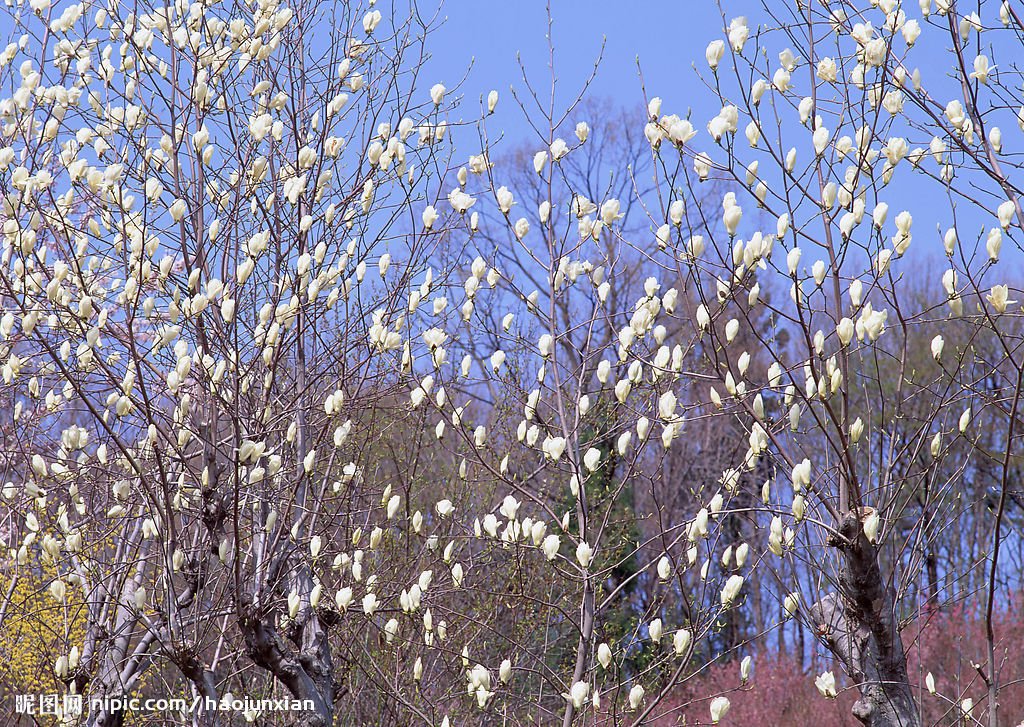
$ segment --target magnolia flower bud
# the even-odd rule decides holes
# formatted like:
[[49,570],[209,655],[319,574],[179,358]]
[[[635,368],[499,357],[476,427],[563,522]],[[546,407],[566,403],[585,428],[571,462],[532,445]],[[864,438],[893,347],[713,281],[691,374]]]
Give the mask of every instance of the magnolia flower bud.
[[662,103],[662,99],[659,97],[653,97],[648,103],[648,116],[652,119],[657,119],[660,115]]
[[583,568],[587,568],[591,562],[593,554],[593,550],[589,544],[582,540],[576,548],[576,556],[577,560]]
[[719,696],[711,700],[710,707],[710,713],[713,724],[718,724],[728,711],[731,705],[730,701],[727,697]]
[[876,543],[881,521],[878,511],[872,508],[870,513],[863,523],[863,531],[867,539],[872,543]]
[[958,241],[957,233],[955,228],[948,228],[944,235],[943,241],[945,250],[948,255],[952,256],[956,248]]
[[713,40],[706,48],[705,55],[707,63],[712,70],[716,70],[724,54],[725,48],[725,43],[721,40]]
[[570,701],[575,709],[582,709],[586,703],[589,696],[589,689],[590,687],[588,682],[579,681],[574,683],[571,688],[569,694],[564,695],[567,700]]
[[695,172],[701,180],[707,179],[710,173],[712,164],[711,159],[702,152],[695,156],[693,166]]
[[1005,230],[1011,225],[1015,211],[1015,207],[1014,202],[1010,200],[1006,200],[999,205],[997,209],[997,215],[1001,227]]
[[538,175],[542,174],[547,162],[548,155],[546,151],[540,151],[535,154],[533,158],[533,164],[535,171]]
[[735,234],[742,217],[742,210],[739,205],[733,205],[724,211],[723,220],[727,231],[730,236],[736,235]]
[[815,130],[812,136],[812,140],[816,155],[821,156],[827,147],[830,137],[830,132],[826,127],[822,126]]
[[856,444],[862,437],[864,426],[863,420],[858,416],[850,426],[850,439],[851,443]]
[[690,644],[692,636],[691,632],[687,629],[681,629],[676,631],[673,637],[673,647],[677,656],[682,656],[687,650]]
[[787,618],[792,618],[797,611],[799,604],[799,594],[795,592],[786,595],[783,605],[785,614]]
[[720,598],[723,608],[727,608],[732,605],[739,594],[744,582],[744,577],[737,574],[733,574],[727,580],[721,591]]
[[642,702],[645,694],[645,689],[639,684],[635,684],[630,690],[628,696],[629,708],[634,711],[638,709]]
[[1000,254],[1002,243],[1002,233],[999,228],[992,228],[989,232],[986,241],[986,249],[990,260],[994,262],[998,260]]
[[792,506],[792,513],[796,522],[800,522],[803,518],[805,513],[806,503],[805,498],[801,495],[795,495]]
[[671,562],[667,556],[662,556],[657,565],[657,569],[658,575],[661,580],[667,580],[671,574]]
[[821,674],[815,678],[815,685],[819,692],[825,697],[831,699],[837,696],[835,677],[831,670]]
[[854,336],[855,330],[854,322],[849,317],[843,317],[837,326],[836,330],[841,343],[844,347],[848,345]]
[[741,682],[745,683],[749,681],[752,663],[752,657],[749,654],[742,659],[740,667],[740,674]]
[[560,545],[560,539],[558,535],[550,534],[544,538],[542,547],[546,557],[549,561],[554,559],[557,555]]

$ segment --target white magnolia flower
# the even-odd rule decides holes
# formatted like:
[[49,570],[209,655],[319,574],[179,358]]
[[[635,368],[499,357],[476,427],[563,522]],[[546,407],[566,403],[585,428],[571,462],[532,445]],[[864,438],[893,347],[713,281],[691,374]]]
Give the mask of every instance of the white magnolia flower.
[[830,671],[826,671],[819,675],[815,679],[815,686],[821,694],[827,698],[834,698],[837,696],[835,675]]
[[730,700],[726,697],[720,696],[714,698],[710,704],[710,711],[712,723],[718,724],[728,711],[731,705]]
[[576,556],[577,560],[583,568],[587,568],[591,562],[593,554],[593,550],[591,546],[584,541],[581,541],[576,549]]

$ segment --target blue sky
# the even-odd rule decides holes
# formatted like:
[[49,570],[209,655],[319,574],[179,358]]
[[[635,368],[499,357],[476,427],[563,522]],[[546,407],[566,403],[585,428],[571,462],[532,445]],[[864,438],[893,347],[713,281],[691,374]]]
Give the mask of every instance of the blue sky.
[[[709,0],[675,1],[552,0],[556,69],[562,101],[569,100],[591,73],[604,43],[604,56],[590,94],[601,97],[613,97],[625,107],[641,107],[643,99],[636,61],[639,54],[648,93],[664,97],[666,109],[693,106],[702,116],[714,113],[691,64],[703,58],[704,48],[711,37],[717,37],[723,25],[717,6]],[[511,100],[510,83],[522,89],[522,75],[516,59],[518,53],[543,92],[548,90],[547,4],[542,0],[446,0],[440,13],[447,20],[433,39],[434,54],[427,77],[450,83],[459,80],[472,61],[472,68],[463,89],[468,101],[497,88],[502,98],[494,127],[503,129],[512,140],[526,137],[529,131]],[[752,6],[750,2],[733,4]]]

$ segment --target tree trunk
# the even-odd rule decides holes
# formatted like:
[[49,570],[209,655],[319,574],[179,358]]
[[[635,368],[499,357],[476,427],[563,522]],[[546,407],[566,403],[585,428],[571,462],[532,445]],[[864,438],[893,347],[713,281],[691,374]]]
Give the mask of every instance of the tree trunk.
[[325,625],[309,601],[313,582],[308,570],[300,559],[287,557],[292,553],[285,553],[279,563],[292,571],[284,579],[301,598],[301,605],[295,620],[289,627],[288,639],[278,632],[273,611],[258,606],[250,593],[243,593],[239,605],[239,626],[246,644],[248,656],[259,666],[267,670],[287,688],[295,698],[312,702],[313,710],[304,714],[302,723],[308,727],[331,727],[334,721],[334,703],[336,691],[332,656]]
[[920,721],[907,673],[906,656],[900,636],[894,608],[894,591],[882,576],[875,548],[863,534],[860,519],[851,513],[840,523],[839,536],[828,543],[841,551],[843,559],[839,593],[830,593],[812,606],[810,612],[819,637],[842,664],[857,686],[861,695],[852,708],[853,715],[867,727],[919,727]]

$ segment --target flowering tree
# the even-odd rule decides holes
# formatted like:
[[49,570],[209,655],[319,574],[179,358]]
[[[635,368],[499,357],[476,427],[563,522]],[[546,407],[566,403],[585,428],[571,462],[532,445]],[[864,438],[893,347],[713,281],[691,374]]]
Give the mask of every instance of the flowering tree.
[[[820,644],[835,666],[808,678],[827,699],[850,685],[853,716],[866,725],[920,725],[925,717],[999,725],[1001,695],[1010,687],[1002,608],[1019,581],[1020,460],[1021,312],[1012,264],[1021,223],[1015,159],[997,126],[1018,124],[1016,71],[991,70],[989,55],[1013,52],[1024,29],[1010,3],[970,12],[922,1],[918,18],[897,2],[770,3],[758,21],[723,13],[723,37],[708,44],[702,75],[718,113],[699,122],[646,97],[646,113],[613,117],[581,95],[560,109],[527,79],[512,95],[536,132],[522,152],[503,155],[488,121],[499,93],[484,93],[476,124],[448,127],[471,106],[418,74],[433,25],[415,5],[390,12],[344,3],[179,3],[142,12],[85,3],[59,8],[37,1],[11,8],[12,41],[0,56],[0,177],[3,181],[2,343],[5,582],[0,638],[8,651],[43,633],[30,684],[88,697],[86,711],[63,719],[110,726],[128,718],[116,700],[138,693],[189,697],[178,723],[218,724],[216,704],[244,694],[246,719],[283,723],[260,698],[285,699],[297,724],[466,723],[657,724],[688,714],[725,721],[733,689],[758,689],[752,664],[777,634]],[[973,672],[937,681],[908,667],[905,625],[964,598],[980,604],[984,626],[967,646]],[[944,198],[931,220],[942,232],[914,246],[910,197]],[[951,46],[952,79],[913,68],[929,43]],[[911,274],[915,261],[943,259],[937,275]]]

